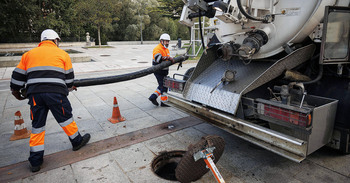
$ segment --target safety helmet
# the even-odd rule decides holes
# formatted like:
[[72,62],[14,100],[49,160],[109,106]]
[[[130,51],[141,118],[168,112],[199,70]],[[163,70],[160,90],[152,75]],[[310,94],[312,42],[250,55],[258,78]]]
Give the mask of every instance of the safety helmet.
[[52,40],[59,39],[60,41],[60,38],[56,32],[54,30],[50,29],[47,29],[43,31],[41,35],[41,41],[48,40]]
[[169,34],[164,33],[164,34],[161,35],[159,40],[166,40],[170,41],[170,37]]

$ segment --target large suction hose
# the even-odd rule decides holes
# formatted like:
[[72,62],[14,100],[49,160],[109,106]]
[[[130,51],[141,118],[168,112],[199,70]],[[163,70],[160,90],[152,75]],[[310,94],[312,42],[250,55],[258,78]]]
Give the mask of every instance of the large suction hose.
[[241,0],[237,0],[237,5],[240,11],[243,15],[249,19],[257,21],[260,21],[266,23],[268,22],[267,17],[256,17],[249,14],[245,11],[242,5]]
[[134,72],[120,75],[110,76],[95,78],[80,79],[74,80],[74,86],[77,87],[89,86],[107,84],[125,81],[134,79],[142,77],[150,74],[156,72],[154,71],[160,70],[171,65],[184,61],[188,59],[188,56],[179,56],[175,58],[174,59],[174,64],[170,61],[164,61],[157,65],[153,66],[149,68]]

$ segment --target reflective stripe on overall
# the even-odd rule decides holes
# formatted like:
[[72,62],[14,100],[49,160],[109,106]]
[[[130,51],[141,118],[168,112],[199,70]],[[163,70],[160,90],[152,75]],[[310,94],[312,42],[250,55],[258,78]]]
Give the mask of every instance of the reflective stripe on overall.
[[30,105],[31,114],[32,122],[32,132],[29,143],[30,147],[30,155],[29,160],[32,166],[37,166],[41,164],[43,160],[44,150],[45,128],[47,115],[49,110],[50,110],[56,120],[61,127],[65,132],[69,138],[73,146],[80,144],[82,140],[82,137],[79,132],[76,124],[73,118],[72,113],[72,109],[70,103],[65,95],[57,93],[36,93],[28,96],[29,100],[28,104]]

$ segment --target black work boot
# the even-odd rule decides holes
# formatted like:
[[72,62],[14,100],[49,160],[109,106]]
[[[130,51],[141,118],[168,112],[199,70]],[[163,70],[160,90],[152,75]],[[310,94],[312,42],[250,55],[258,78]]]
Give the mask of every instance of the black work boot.
[[151,98],[148,98],[154,105],[159,106],[159,104],[156,99],[154,99],[150,97]]
[[89,141],[91,137],[89,133],[85,134],[82,138],[82,140],[80,144],[72,148],[74,149],[71,150],[75,151],[79,150],[81,148],[86,145]]
[[42,168],[40,166],[30,166],[32,172],[37,172]]
[[161,103],[161,107],[170,107],[170,106],[162,102]]
[[30,168],[32,172],[37,172],[41,169],[41,165],[44,163],[41,163],[41,164],[37,166],[32,166],[30,163]]

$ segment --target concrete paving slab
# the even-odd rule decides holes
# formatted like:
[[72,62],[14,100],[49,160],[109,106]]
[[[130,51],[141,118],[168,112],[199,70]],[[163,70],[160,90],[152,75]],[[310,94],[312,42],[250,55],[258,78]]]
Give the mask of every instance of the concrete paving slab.
[[174,183],[174,181],[169,181],[159,177],[152,171],[151,167],[147,165],[148,166],[143,166],[131,171],[126,172],[126,174],[130,179],[132,182],[139,183],[161,183]]
[[85,106],[97,106],[106,105],[108,104],[103,101],[105,100],[103,100],[96,95],[95,94],[91,94],[90,97],[91,98],[88,98],[80,99],[80,102]]
[[166,107],[159,107],[149,110],[146,111],[147,113],[155,118],[160,121],[163,122],[175,120],[181,118],[178,114],[173,111],[172,111]]
[[125,148],[116,150],[109,153],[122,169],[125,173],[126,172],[139,169],[141,167],[148,166],[155,156],[155,154],[148,149],[147,148],[144,144],[140,143],[138,144],[132,145]]
[[1,167],[17,163],[22,161],[26,161],[29,156],[29,139],[21,139],[23,140],[16,141],[16,145],[8,146],[10,147],[0,149],[1,158],[0,159],[0,167]]
[[138,93],[137,92],[124,89],[122,90],[117,90],[116,93],[124,98],[131,99],[136,96],[138,96]]
[[187,117],[190,115],[182,111],[175,108],[170,108],[170,110],[171,110],[182,117]]
[[174,136],[168,134],[166,135],[149,140],[150,141],[143,142],[147,147],[149,149],[157,155],[159,155],[160,152],[165,151],[182,150],[186,150],[187,148],[187,146],[185,144],[181,143],[178,142],[177,139],[174,138]]
[[[223,168],[219,165],[217,165],[217,167],[219,171],[223,178],[224,178],[225,182],[232,183],[242,183],[246,182],[235,176],[234,172],[231,171]],[[217,182],[217,181],[211,171],[210,171],[204,175],[203,176],[202,178],[197,181],[194,182],[198,183],[212,183]]]
[[11,95],[7,95],[6,101],[5,108],[15,108],[24,107],[28,107],[27,102],[28,104],[28,100],[24,100],[18,101],[15,97]]
[[[10,86],[10,82],[4,80],[0,80],[0,91],[9,91],[10,89],[9,90]],[[3,95],[7,95],[9,93],[3,93]],[[1,76],[1,71],[0,73],[0,78]],[[1,103],[4,104],[6,103]]]
[[[152,95],[150,94],[153,94],[157,88],[157,85],[155,85],[151,87],[146,88],[148,87],[144,87],[144,90],[139,92],[139,96],[141,96],[147,99]],[[159,99],[160,98],[156,99],[159,100]]]
[[43,182],[52,182],[59,183],[76,182],[76,178],[74,176],[74,171],[73,171],[71,166],[67,165],[57,169],[52,170],[39,174],[34,175],[27,178],[23,179],[22,183]]
[[295,176],[296,179],[302,182],[308,183],[317,182],[334,182],[345,183],[350,181],[350,178],[333,171],[327,168],[326,168],[319,166],[308,160],[305,160],[299,168],[300,169],[299,173]]
[[107,104],[110,104],[112,107],[114,100],[113,102],[114,97],[118,98],[116,99],[119,100],[117,99],[121,97],[115,92],[107,88],[105,88],[105,90],[94,91],[95,95],[97,96],[101,99]]
[[[116,95],[119,108],[121,112],[122,115],[123,113],[123,111],[135,108],[137,108],[137,106],[136,106],[128,100],[120,96]],[[105,101],[109,106],[110,104],[110,114],[112,114],[113,106],[112,107],[114,100],[114,96],[113,98],[105,99]],[[106,100],[110,100],[109,102]]]
[[[255,181],[253,180],[268,182],[274,183],[287,182],[301,182],[293,176],[291,176],[291,172],[286,172],[282,170],[277,167],[266,166],[262,166],[262,167],[254,169],[253,171],[250,171],[246,174],[248,175],[246,181]],[[276,176],[276,172],[278,172],[278,176]]]
[[15,67],[7,67],[5,70],[5,72],[3,76],[3,78],[11,78],[12,74],[13,71]]
[[102,155],[75,163],[72,164],[72,170],[75,177],[76,182],[123,182],[128,183],[126,182],[131,182],[128,178],[124,173],[119,165],[118,165],[116,160],[114,156],[113,156],[109,153]]
[[87,106],[86,108],[93,117],[94,118],[96,122],[104,121],[111,117],[112,111],[111,107],[106,104],[98,104],[97,102],[96,106]]
[[73,116],[73,117],[76,122],[84,120],[90,120],[94,119],[93,117],[85,107],[74,107],[74,105],[72,105],[73,111],[72,110]]
[[[123,110],[123,113],[121,113],[123,117],[127,120],[132,120],[140,118],[147,117],[148,115],[147,113],[143,111],[139,108],[133,108],[131,109]],[[112,116],[112,111],[111,114]]]
[[350,177],[350,162],[349,155],[339,154],[339,152],[337,152],[327,147],[323,147],[308,157],[308,160],[320,166],[325,167],[336,172],[338,172],[343,175],[346,176]]
[[4,75],[6,68],[0,68],[0,79],[4,77]]
[[172,133],[171,135],[186,146],[186,149],[183,149],[187,151],[187,147],[191,144],[193,145],[197,143],[202,137],[208,135],[199,131],[192,127],[176,132]]
[[149,97],[148,95],[147,97],[138,95],[134,97],[127,100],[129,101],[134,105],[141,109],[141,110],[146,111],[155,109],[159,106],[156,106],[149,101]]
[[126,120],[126,121],[114,124],[113,124],[108,121],[102,122],[99,123],[103,129],[103,131],[111,136],[116,136],[127,133],[139,130],[153,126],[160,124],[161,123],[154,118],[150,116],[145,116],[147,117],[143,117],[132,120]]
[[45,155],[46,155],[62,151],[63,150],[72,149],[72,146],[67,135],[66,135],[62,129],[61,130],[60,132],[45,134]]

